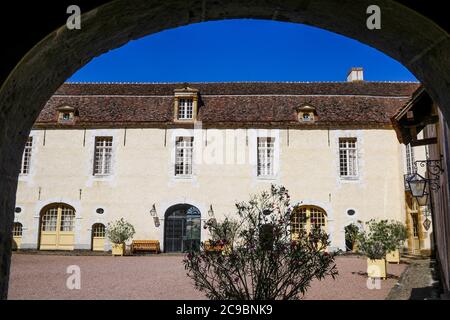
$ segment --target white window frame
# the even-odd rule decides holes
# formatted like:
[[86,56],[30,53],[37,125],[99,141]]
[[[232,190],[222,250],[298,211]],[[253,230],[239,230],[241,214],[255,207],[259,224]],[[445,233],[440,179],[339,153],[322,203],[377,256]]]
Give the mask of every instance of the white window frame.
[[268,137],[258,136],[256,140],[257,152],[256,157],[257,155],[257,161],[256,168],[257,176],[262,178],[266,177],[271,178],[275,176],[275,152],[276,152],[275,148],[276,138],[269,136]]
[[190,178],[193,176],[194,150],[194,136],[176,136],[175,139],[175,154],[174,173],[175,177],[186,178]]
[[[338,140],[338,144],[339,154],[338,152],[339,160],[339,176],[343,179],[359,179],[359,168],[358,161],[359,163],[358,148],[358,139],[355,137],[340,137]],[[345,168],[342,167],[345,163]]]
[[177,119],[180,120],[193,120],[194,104],[194,100],[193,98],[185,97],[182,97],[178,98],[178,112]]
[[405,148],[406,158],[406,164],[407,174],[414,174],[416,170],[415,169],[414,165],[415,161],[414,148],[410,145],[412,144],[408,144]]
[[[112,136],[96,136],[94,140],[94,152],[93,175],[96,176],[107,176],[112,175],[112,171],[113,145],[114,140]],[[97,143],[99,142],[103,143],[100,145]]]
[[22,157],[21,167],[20,171],[20,175],[24,176],[30,174],[31,168],[32,151],[33,147],[33,137],[29,136],[26,143],[24,151]]

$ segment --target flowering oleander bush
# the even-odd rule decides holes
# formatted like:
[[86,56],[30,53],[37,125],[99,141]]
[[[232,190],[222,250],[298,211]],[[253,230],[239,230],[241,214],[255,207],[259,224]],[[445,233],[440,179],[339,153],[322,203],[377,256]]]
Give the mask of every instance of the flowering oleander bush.
[[113,222],[108,223],[106,230],[106,234],[111,243],[116,244],[122,244],[133,237],[135,233],[135,230],[133,226],[122,218],[121,219]]
[[384,259],[388,252],[398,249],[406,239],[407,235],[405,226],[401,223],[396,221],[380,220],[378,221],[373,219],[365,223],[366,227],[358,236],[359,250],[369,258],[373,260],[378,259]]
[[328,235],[319,228],[313,230],[309,233],[303,230],[295,234],[294,241],[291,232],[291,213],[293,209],[290,204],[290,198],[288,192],[284,187],[272,185],[270,191],[252,196],[250,201],[236,204],[238,218],[234,220],[226,219],[222,222],[213,221],[207,225],[212,239],[227,244],[229,251],[225,254],[206,251],[202,243],[202,250],[189,252],[184,259],[184,264],[188,275],[194,282],[195,288],[203,292],[211,299],[267,300],[284,299],[299,299],[308,289],[313,279],[322,279],[328,276],[335,277],[337,272],[333,254],[329,254],[325,249],[329,244]]

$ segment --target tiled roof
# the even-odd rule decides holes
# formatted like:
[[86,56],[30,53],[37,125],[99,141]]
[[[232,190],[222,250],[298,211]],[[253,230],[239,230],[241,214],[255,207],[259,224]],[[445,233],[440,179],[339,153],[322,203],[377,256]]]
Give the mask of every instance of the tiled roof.
[[180,88],[188,86],[199,90],[202,95],[317,95],[364,95],[387,96],[410,96],[413,91],[418,88],[419,83],[409,82],[371,82],[361,81],[359,82],[215,82],[181,83],[67,83],[61,86],[55,94],[61,95],[162,95],[173,96],[174,90]]
[[292,125],[302,125],[297,120],[296,108],[308,103],[316,108],[318,118],[314,125],[327,124],[356,124],[390,125],[390,119],[409,99],[411,95],[418,87],[419,83],[383,82],[309,82],[303,83],[285,82],[236,82],[234,83],[158,83],[154,84],[112,83],[68,83],[63,85],[48,102],[38,118],[36,125],[44,126],[48,125],[57,126],[56,109],[62,105],[69,105],[77,109],[78,113],[76,124],[80,126],[143,124],[170,124],[173,120],[174,89],[188,86],[199,90],[200,100],[198,119],[207,124],[237,124],[250,123],[254,124],[281,123]]

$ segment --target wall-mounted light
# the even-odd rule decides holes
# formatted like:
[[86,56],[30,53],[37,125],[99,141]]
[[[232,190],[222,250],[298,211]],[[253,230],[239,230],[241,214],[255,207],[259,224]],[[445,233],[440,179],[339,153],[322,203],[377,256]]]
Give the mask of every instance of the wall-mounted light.
[[216,218],[211,218],[209,219],[204,221],[203,224],[203,229],[207,230],[209,226],[213,226],[217,224],[217,222]]
[[211,203],[209,210],[208,211],[208,216],[210,217],[214,217],[214,211]]
[[419,206],[426,206],[428,204],[428,200],[429,194],[426,192],[424,192],[423,196],[419,197],[416,197],[417,202]]
[[152,217],[156,217],[157,213],[155,204],[153,204],[151,211],[150,209],[150,214]]
[[160,226],[160,222],[159,217],[155,216],[153,218],[155,226],[158,227]]
[[408,185],[410,190],[411,190],[412,196],[416,198],[424,196],[427,184],[427,179],[417,173],[414,173],[407,181]]
[[[408,178],[407,181],[409,188],[413,197],[415,197],[420,207],[427,205],[429,193],[432,191],[436,191],[440,189],[440,176],[443,171],[441,163],[441,160],[419,160],[414,162],[414,171],[415,173]],[[417,173],[417,169],[419,166],[425,168],[428,178],[426,178]],[[427,187],[430,190],[427,194]]]

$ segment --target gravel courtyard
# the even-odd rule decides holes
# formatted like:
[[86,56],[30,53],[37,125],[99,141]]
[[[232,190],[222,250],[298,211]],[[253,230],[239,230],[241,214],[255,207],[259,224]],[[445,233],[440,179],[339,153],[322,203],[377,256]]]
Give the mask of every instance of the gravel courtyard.
[[[123,257],[97,256],[67,256],[34,254],[13,254],[10,280],[9,299],[204,299],[204,295],[193,288],[191,281],[186,275],[182,262],[182,256],[161,255],[151,256]],[[354,256],[341,256],[336,259],[339,274],[336,280],[329,278],[322,281],[314,281],[310,289],[304,299],[385,299],[391,289],[397,282],[400,275],[406,268],[406,264],[388,264],[388,279],[382,282],[380,289],[368,289],[364,273],[366,268],[366,258]],[[66,281],[70,275],[66,273],[67,267],[73,265],[79,266],[81,271],[81,290],[69,290],[66,286]]]

